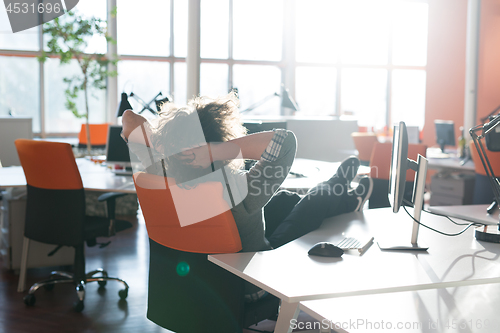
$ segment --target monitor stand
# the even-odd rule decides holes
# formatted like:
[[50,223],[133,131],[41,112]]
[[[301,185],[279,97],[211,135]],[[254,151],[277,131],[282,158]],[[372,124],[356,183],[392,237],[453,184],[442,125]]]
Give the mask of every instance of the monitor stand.
[[445,142],[446,141],[442,140],[438,142],[439,145],[442,153],[445,154]]
[[[420,221],[422,208],[424,203],[424,195],[426,175],[428,162],[426,158],[418,154],[417,162],[416,162],[408,158],[408,165],[412,170],[416,171],[415,180],[414,184],[415,184],[413,195],[414,217],[415,220]],[[380,249],[382,250],[405,251],[426,251],[429,247],[417,241],[418,239],[419,224],[415,221],[413,222],[411,242],[405,244],[397,241],[377,242]]]

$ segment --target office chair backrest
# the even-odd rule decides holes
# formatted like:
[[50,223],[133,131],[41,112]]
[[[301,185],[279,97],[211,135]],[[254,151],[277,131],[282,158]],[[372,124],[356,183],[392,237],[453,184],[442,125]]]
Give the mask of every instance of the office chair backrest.
[[82,180],[70,144],[19,139],[14,142],[26,177],[28,194],[26,212],[25,236],[34,240],[46,243],[73,246],[84,243],[83,226],[85,215],[85,200]]
[[[389,180],[390,176],[390,168],[392,149],[392,143],[378,143],[378,142],[374,144],[373,152],[370,161],[370,177],[375,178]],[[425,157],[426,153],[427,146],[423,144],[408,144],[408,158],[416,161],[419,154]],[[412,170],[408,170],[406,176],[406,182],[413,181],[416,173]]]
[[[230,253],[237,252],[242,249],[240,237],[233,217],[228,204],[223,197],[223,187],[221,183],[215,182],[202,183],[191,189],[184,189],[177,187],[172,179],[140,172],[133,175],[134,181],[138,197],[146,223],[149,238],[160,244],[173,249],[187,252],[204,253]],[[223,212],[200,222],[182,227],[178,217],[189,209],[191,218],[195,219],[207,210]],[[171,192],[175,190],[175,204]]]
[[[95,146],[105,146],[107,142],[109,124],[105,123],[106,124],[89,124],[90,132],[90,136],[91,144]],[[86,145],[87,143],[86,128],[86,124],[82,124],[80,132],[78,137],[80,145]]]
[[365,161],[369,162],[370,160],[374,145],[378,140],[376,134],[372,132],[352,132],[351,135],[355,146],[358,151],[358,157],[360,161]]
[[[474,163],[475,173],[485,176],[487,175],[483,165],[473,141],[470,141],[470,147],[471,157]],[[486,156],[487,156],[493,171],[496,177],[500,177],[500,152],[495,152],[489,151],[483,143],[486,152]]]

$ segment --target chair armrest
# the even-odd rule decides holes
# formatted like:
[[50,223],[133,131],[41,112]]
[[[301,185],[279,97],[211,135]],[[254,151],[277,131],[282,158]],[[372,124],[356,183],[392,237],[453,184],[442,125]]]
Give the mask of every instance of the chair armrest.
[[106,201],[111,199],[115,199],[119,197],[125,196],[127,193],[109,192],[98,197],[98,201],[101,202]]

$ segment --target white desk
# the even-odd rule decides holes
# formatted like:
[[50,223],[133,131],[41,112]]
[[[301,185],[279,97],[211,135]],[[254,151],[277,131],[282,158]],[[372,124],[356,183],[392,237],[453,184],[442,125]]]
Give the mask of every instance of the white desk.
[[[363,256],[346,254],[341,259],[308,257],[307,250],[316,243],[322,241],[337,242],[344,231],[347,236],[373,235],[377,241],[388,237],[409,243],[411,235],[411,220],[403,210],[397,214],[393,214],[390,209],[373,209],[358,213],[350,213],[325,220],[320,228],[275,250],[265,252],[210,255],[209,260],[278,297],[283,301],[275,332],[289,332],[291,319],[298,313],[298,301],[338,297],[441,288],[488,283],[500,282],[500,244],[480,243],[476,241],[472,229],[457,237],[446,237],[421,227],[419,239],[430,246],[428,253],[408,252],[391,252],[381,251],[375,243]],[[458,232],[463,226],[455,226],[443,218],[424,214],[421,221],[446,232]]]
[[[312,187],[321,182],[329,179],[334,175],[341,163],[342,162],[329,162],[297,158],[296,157],[290,171],[292,174],[288,177],[285,180],[282,184],[281,188],[302,193],[307,192]],[[366,166],[360,166],[358,170],[358,174],[369,174],[370,168]],[[298,173],[306,177],[298,177],[293,175],[293,173]]]
[[433,147],[427,149],[426,155],[429,162],[428,167],[430,169],[436,169],[442,171],[458,171],[468,173],[474,172],[474,164],[472,160],[468,160],[464,165],[461,165],[462,160],[457,156],[456,151],[452,151],[448,154],[443,154],[440,148],[431,148]]
[[[131,193],[135,193],[135,188],[131,176],[116,175],[110,170],[102,165],[96,164],[85,158],[77,158],[76,160],[82,179],[83,185],[86,190],[107,192],[111,191],[116,192]],[[320,182],[329,179],[336,171],[341,162],[335,163],[303,159],[296,159],[291,170],[306,176],[307,177],[298,177],[290,176],[282,183],[282,188],[300,191],[306,191]],[[0,188],[15,187],[22,187],[26,186],[26,181],[22,167],[12,167],[0,168]],[[365,173],[369,172],[369,167],[360,167],[359,173]]]
[[467,173],[472,173],[476,170],[474,164],[471,159],[463,165],[461,165],[461,160],[458,158],[431,158],[428,158],[429,163],[427,168],[431,169],[443,170],[452,171],[457,171]]
[[487,214],[487,207],[490,205],[463,205],[459,206],[430,206],[429,210],[433,212],[468,221],[475,222],[488,225],[494,225],[499,224],[499,215],[500,211],[497,209],[491,214]]
[[[24,227],[24,221],[25,201],[21,201],[13,200],[13,205],[11,206],[10,218],[3,218],[4,211],[4,207],[0,207],[0,257],[4,256],[8,256],[4,263],[10,268],[15,269],[20,267]],[[89,160],[81,158],[76,160],[81,175],[84,188],[91,191],[112,192],[135,193],[135,188],[133,182],[132,177],[117,176],[105,167],[94,163]],[[29,261],[29,267],[49,266],[71,264],[74,260],[74,251],[70,248],[64,248],[59,251],[52,257],[47,257],[46,254],[53,249],[53,245],[39,243],[32,241],[31,246],[33,251]],[[19,166],[0,168],[0,189],[11,188],[21,188],[26,186],[26,181],[22,167]],[[5,207],[10,203],[6,202]]]
[[[111,191],[116,192],[131,193],[135,193],[135,189],[132,177],[130,176],[126,176],[116,175],[107,168],[84,158],[78,158],[76,161],[82,178],[83,186],[86,190],[107,192]],[[18,166],[12,167],[0,168],[0,188],[17,187],[22,187],[26,186],[26,181],[22,167]]]
[[[340,333],[389,332],[389,331],[409,333],[439,332],[456,333],[474,332],[483,333],[495,333],[499,331],[500,323],[500,317],[498,311],[500,304],[500,284],[484,284],[486,285],[466,286],[394,293],[360,296],[301,302],[298,308],[319,321],[319,327],[325,330],[332,329]],[[292,327],[298,326],[296,321],[292,321]]]

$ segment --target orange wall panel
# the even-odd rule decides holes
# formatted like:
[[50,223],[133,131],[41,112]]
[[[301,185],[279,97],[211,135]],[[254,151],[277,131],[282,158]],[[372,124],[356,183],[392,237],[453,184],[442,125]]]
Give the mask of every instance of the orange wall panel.
[[500,104],[500,0],[481,0],[481,17],[480,36],[479,59],[478,82],[477,117],[478,124],[481,119],[497,108]]
[[423,131],[423,143],[429,146],[436,146],[436,140],[434,123],[435,119],[453,120],[455,123],[456,137],[459,137],[459,127],[463,125],[464,111],[465,67],[467,15],[467,0],[437,0],[429,2],[428,62],[427,66],[427,82],[425,116],[425,123]]

